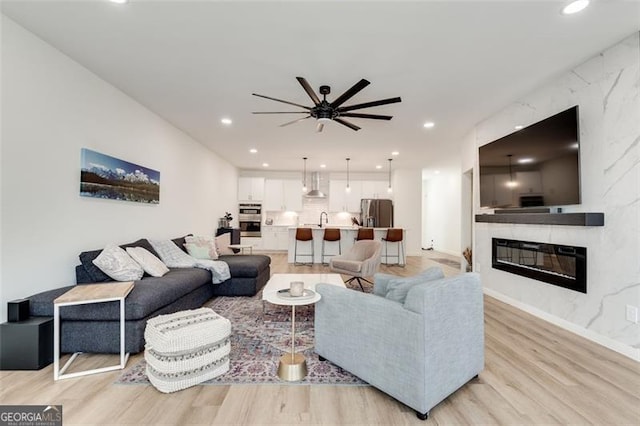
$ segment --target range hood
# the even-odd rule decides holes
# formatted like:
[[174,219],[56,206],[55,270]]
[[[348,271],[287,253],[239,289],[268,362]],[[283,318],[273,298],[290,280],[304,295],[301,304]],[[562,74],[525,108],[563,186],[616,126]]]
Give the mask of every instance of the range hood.
[[312,198],[324,198],[327,196],[322,192],[321,192],[319,188],[320,186],[320,173],[318,172],[312,172],[311,177],[312,189],[305,196],[305,197]]

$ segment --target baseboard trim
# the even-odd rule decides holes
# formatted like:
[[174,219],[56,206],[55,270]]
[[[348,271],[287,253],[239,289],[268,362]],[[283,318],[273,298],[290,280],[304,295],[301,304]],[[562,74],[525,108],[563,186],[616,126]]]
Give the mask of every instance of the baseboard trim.
[[575,324],[517,300],[503,294],[492,289],[484,287],[483,290],[484,294],[492,297],[557,326],[589,340],[623,355],[635,361],[640,362],[640,349],[631,347],[620,342]]
[[438,248],[434,248],[435,251],[438,252],[444,253],[450,255],[460,258],[461,257],[461,253],[451,250],[444,249]]

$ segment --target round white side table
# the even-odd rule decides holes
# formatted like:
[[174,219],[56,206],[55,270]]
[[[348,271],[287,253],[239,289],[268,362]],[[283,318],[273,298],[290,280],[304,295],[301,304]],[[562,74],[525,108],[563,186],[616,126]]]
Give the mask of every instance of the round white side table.
[[[292,325],[291,332],[291,351],[284,354],[280,359],[278,370],[278,377],[283,380],[288,381],[299,381],[306,377],[307,371],[306,359],[302,353],[296,353],[295,348],[295,306],[307,305],[315,303],[321,299],[320,294],[313,292],[313,297],[305,297],[295,298],[291,297],[285,298],[281,296],[278,292],[272,292],[265,295],[264,299],[272,304],[288,306],[292,306],[292,317],[291,321]],[[305,288],[305,292],[312,291]]]

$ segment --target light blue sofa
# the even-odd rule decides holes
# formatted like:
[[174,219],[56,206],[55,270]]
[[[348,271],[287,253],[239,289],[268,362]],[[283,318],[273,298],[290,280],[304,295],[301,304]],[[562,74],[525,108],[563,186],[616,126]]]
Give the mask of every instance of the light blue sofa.
[[408,280],[418,280],[423,282],[410,287],[404,303],[384,298],[389,282],[400,277],[383,274],[374,275],[374,295],[326,284],[318,284],[316,288],[323,298],[316,304],[315,319],[315,350],[318,355],[334,363],[415,410],[421,420],[425,420],[432,408],[481,372],[484,366],[484,326],[482,289],[478,273],[468,273],[452,277],[428,280],[415,277]]

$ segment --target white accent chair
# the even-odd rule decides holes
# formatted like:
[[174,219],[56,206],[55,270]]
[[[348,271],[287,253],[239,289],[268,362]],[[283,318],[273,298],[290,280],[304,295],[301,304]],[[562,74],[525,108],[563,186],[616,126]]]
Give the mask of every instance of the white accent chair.
[[374,284],[365,278],[373,276],[377,271],[381,261],[381,242],[372,240],[361,240],[356,241],[349,252],[339,256],[335,256],[330,259],[330,270],[333,272],[353,276],[345,282],[348,283],[356,280],[364,292],[361,279],[371,284]]

